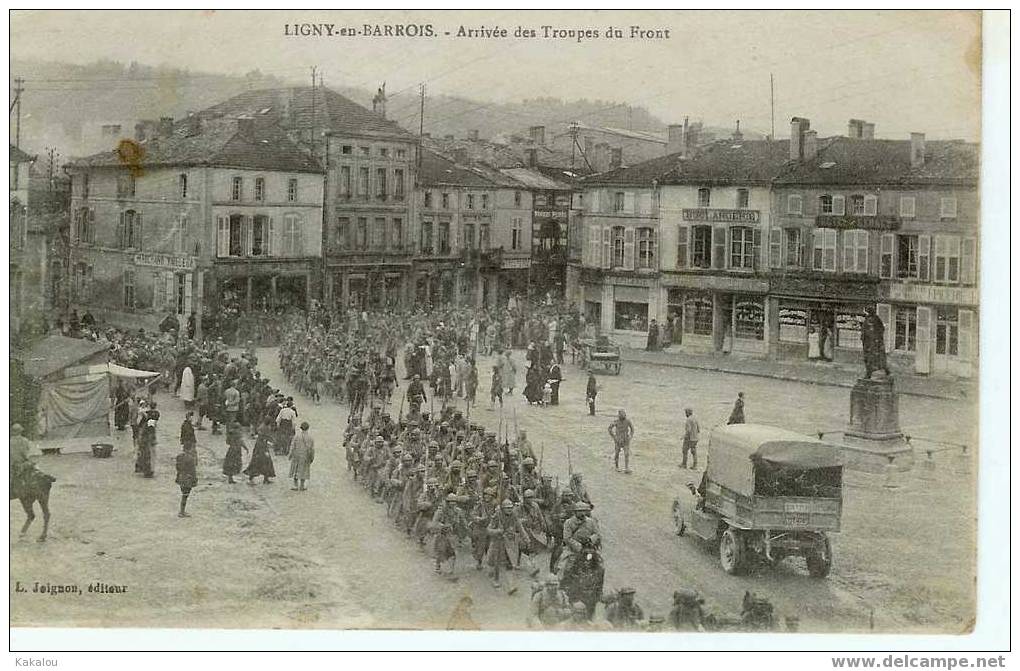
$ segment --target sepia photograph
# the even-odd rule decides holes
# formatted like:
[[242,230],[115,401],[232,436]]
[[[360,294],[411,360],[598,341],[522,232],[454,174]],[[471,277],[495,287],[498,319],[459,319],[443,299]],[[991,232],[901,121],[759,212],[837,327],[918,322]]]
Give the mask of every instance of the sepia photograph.
[[978,569],[981,552],[1008,551],[1008,523],[997,541],[979,544],[979,482],[988,449],[1008,472],[1008,441],[985,440],[982,365],[999,366],[1009,354],[982,350],[984,316],[1006,304],[982,292],[984,249],[1009,239],[1007,211],[990,222],[982,205],[983,25],[1010,20],[976,11],[864,10],[703,11],[15,10],[10,11],[9,256],[10,630],[62,629],[368,631],[626,633],[683,649],[685,635],[766,633],[770,645],[795,648],[802,634],[967,637],[983,626],[978,581],[1009,581]]

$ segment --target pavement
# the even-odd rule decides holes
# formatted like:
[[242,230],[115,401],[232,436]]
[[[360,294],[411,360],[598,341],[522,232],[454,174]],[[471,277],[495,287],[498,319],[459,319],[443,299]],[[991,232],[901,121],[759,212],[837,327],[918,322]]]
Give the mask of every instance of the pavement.
[[[781,362],[731,354],[695,354],[669,349],[651,352],[641,349],[621,348],[621,357],[626,361],[758,377],[817,385],[852,388],[861,374],[861,366],[829,362]],[[904,395],[952,400],[977,398],[978,386],[976,380],[952,377],[944,378],[906,374],[898,372],[894,375],[897,392]]]
[[[113,459],[95,459],[85,454],[40,456],[39,468],[58,477],[51,496],[53,519],[48,543],[17,536],[24,515],[15,501],[11,509],[11,625],[444,629],[455,613],[459,622],[483,629],[522,629],[528,612],[528,578],[520,576],[521,590],[512,596],[492,588],[484,572],[475,571],[468,546],[458,548],[456,583],[434,575],[430,558],[396,528],[347,471],[341,440],[348,408],[330,401],[315,406],[283,381],[274,350],[260,350],[260,369],[285,392],[296,396],[301,417],[311,423],[317,450],[308,492],[290,491],[286,458],[276,457],[277,480],[268,485],[227,484],[219,470],[226,447],[222,437],[199,431],[199,484],[188,503],[192,518],[178,519],[173,465],[183,408],[179,400],[161,393],[155,479],[135,476],[130,436],[115,432]],[[737,389],[745,391],[747,421],[776,424],[807,433],[845,421],[849,394],[845,389],[772,379],[630,362],[619,376],[600,375],[599,414],[589,418],[584,403],[585,372],[567,364],[560,406],[541,408],[522,403],[519,389],[500,408],[472,407],[471,419],[494,430],[501,424],[526,429],[546,471],[564,484],[570,471],[583,473],[603,530],[607,590],[631,584],[647,614],[667,614],[673,590],[688,586],[703,593],[709,612],[736,615],[745,590],[771,599],[779,619],[797,614],[802,632],[964,632],[973,626],[975,597],[975,477],[948,455],[939,455],[934,473],[905,473],[892,489],[883,477],[849,472],[845,477],[842,531],[832,537],[835,562],[827,580],[811,579],[799,559],[743,576],[728,576],[720,568],[716,550],[692,539],[675,537],[670,508],[701,472],[678,469],[680,408],[693,404],[706,435],[726,418]],[[903,427],[941,439],[974,444],[977,405],[911,396],[900,401]],[[636,425],[629,475],[614,471],[607,425],[622,406]],[[128,586],[121,594],[41,595],[30,591],[35,581],[87,586],[96,582]]]

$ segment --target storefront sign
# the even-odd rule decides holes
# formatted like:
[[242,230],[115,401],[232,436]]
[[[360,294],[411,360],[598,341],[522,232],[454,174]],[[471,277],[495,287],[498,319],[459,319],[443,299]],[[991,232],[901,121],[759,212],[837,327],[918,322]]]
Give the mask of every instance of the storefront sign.
[[737,277],[694,272],[681,274],[663,276],[662,284],[666,286],[677,286],[698,289],[752,293],[767,293],[769,289],[769,281],[763,279],[747,277]]
[[179,256],[160,254],[136,254],[134,257],[134,265],[139,266],[155,267],[171,270],[193,270],[195,267],[195,257],[183,255]]
[[611,275],[606,277],[606,281],[615,285],[624,286],[643,287],[648,288],[653,286],[654,282],[654,278],[644,278],[631,276],[617,275]]
[[682,218],[686,221],[701,221],[725,223],[758,223],[760,219],[760,212],[756,210],[734,209],[694,208],[684,208],[682,211]]
[[534,218],[556,219],[563,220],[567,219],[568,212],[565,208],[564,210],[536,210],[532,213]]
[[888,230],[897,230],[900,226],[900,221],[898,217],[890,216],[840,215],[817,215],[816,220],[816,226],[820,228],[843,229]]
[[503,258],[500,268],[505,269],[525,269],[531,267],[531,259],[527,258],[513,258],[509,259]]
[[978,305],[978,293],[976,288],[953,287],[947,286],[899,283],[890,283],[887,290],[888,300],[926,304]]
[[835,277],[825,277],[809,276],[807,277],[776,277],[771,280],[771,290],[773,294],[788,296],[799,296],[856,301],[875,302],[878,298],[878,283]]

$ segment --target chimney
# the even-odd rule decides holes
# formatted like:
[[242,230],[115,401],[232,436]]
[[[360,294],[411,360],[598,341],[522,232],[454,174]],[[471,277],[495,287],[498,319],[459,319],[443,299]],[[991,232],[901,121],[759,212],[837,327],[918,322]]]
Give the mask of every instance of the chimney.
[[684,131],[685,125],[677,124],[670,124],[667,130],[667,137],[666,154],[669,155],[683,152],[684,148],[684,139],[685,135]]
[[142,142],[152,137],[153,137],[157,123],[152,120],[143,120],[135,123],[135,134],[134,139],[138,142]]
[[610,169],[616,169],[622,167],[622,147],[615,147],[611,149],[610,165]]
[[594,159],[592,162],[592,166],[596,172],[604,172],[609,169],[610,157],[610,146],[606,143],[597,143],[594,148]]
[[740,130],[740,121],[736,119],[736,129],[732,135],[732,139],[734,143],[738,143],[742,141],[743,136]]
[[689,124],[686,129],[684,142],[685,148],[685,155],[690,154],[699,145],[701,138],[701,132],[703,128],[703,123],[699,121]]
[[817,154],[818,145],[817,138],[817,131],[809,130],[804,133],[803,142],[803,156],[804,160],[809,160],[814,159]]
[[790,152],[790,160],[802,160],[804,157],[804,135],[810,128],[810,123],[808,119],[794,116],[791,121]]
[[925,161],[925,133],[910,133],[911,155],[911,168],[917,168],[923,166]]
[[537,148],[530,148],[526,150],[527,162],[527,167],[538,167],[538,152]]
[[385,118],[386,116],[386,105],[385,82],[378,90],[373,99],[373,112]]
[[875,124],[866,122],[863,125],[862,138],[868,140],[873,140],[874,138]]
[[468,139],[472,141],[479,141],[479,132],[477,129],[469,130]]
[[532,126],[529,130],[530,139],[535,144],[541,146],[545,146],[545,126]]
[[848,126],[847,137],[853,139],[863,139],[863,133],[864,121],[857,119],[850,119],[848,122]]
[[173,133],[173,117],[161,117],[158,126],[158,135],[161,137],[170,137]]

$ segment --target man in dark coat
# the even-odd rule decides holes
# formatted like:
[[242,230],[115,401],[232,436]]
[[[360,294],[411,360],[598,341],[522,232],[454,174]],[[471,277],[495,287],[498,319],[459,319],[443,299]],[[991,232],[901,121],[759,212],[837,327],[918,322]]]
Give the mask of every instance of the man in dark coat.
[[559,388],[563,378],[559,363],[554,363],[549,369],[547,377],[551,392],[550,404],[554,406],[559,405]]
[[586,398],[590,416],[595,416],[595,404],[598,391],[598,385],[594,373],[590,371],[588,378],[586,392]]
[[186,511],[187,500],[191,491],[197,484],[197,454],[194,445],[182,444],[182,452],[176,456],[176,483],[180,486],[181,498],[178,516],[182,518],[191,517]]

